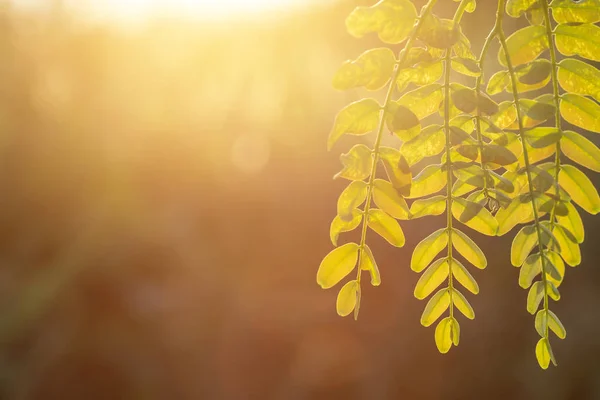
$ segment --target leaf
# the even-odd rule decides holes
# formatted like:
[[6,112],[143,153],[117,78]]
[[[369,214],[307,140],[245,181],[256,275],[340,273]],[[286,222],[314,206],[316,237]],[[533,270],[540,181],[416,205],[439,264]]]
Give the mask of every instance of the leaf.
[[476,243],[465,234],[459,230],[453,227],[453,237],[452,244],[455,249],[468,261],[477,268],[481,269],[485,269],[487,265],[487,261],[485,256],[481,249],[477,245]]
[[379,149],[380,158],[384,166],[387,175],[392,185],[398,192],[401,196],[406,196],[410,193],[412,181],[412,174],[409,166],[405,158],[398,150],[388,147],[383,146]]
[[399,106],[403,106],[409,109],[421,120],[439,110],[440,104],[443,100],[444,96],[442,91],[442,87],[439,83],[434,83],[406,93],[396,102]]
[[555,225],[552,232],[556,239],[560,247],[560,254],[561,256],[567,264],[573,267],[579,265],[581,262],[581,254],[579,246],[576,241],[572,234],[559,225]]
[[389,106],[388,112],[386,112],[386,119],[389,130],[395,133],[402,141],[407,141],[413,138],[419,134],[421,129],[419,118],[408,108],[392,102]]
[[381,280],[380,273],[378,267],[371,250],[369,246],[365,243],[360,260],[360,266],[361,270],[368,271],[371,276],[371,282],[372,286],[378,286],[381,284]]
[[527,299],[527,310],[530,314],[534,315],[538,309],[544,293],[543,284],[541,281],[536,281],[531,287],[528,294]]
[[473,309],[471,305],[468,301],[464,296],[464,295],[457,290],[452,287],[452,302],[466,318],[473,320],[475,318],[475,314]]
[[414,293],[415,298],[420,300],[424,299],[428,296],[443,282],[449,277],[449,266],[446,258],[442,258],[437,260],[429,266],[421,276],[418,281],[415,288]]
[[346,20],[346,26],[349,33],[353,36],[358,38],[362,37],[371,32],[376,32],[382,42],[392,44],[396,44],[405,40],[411,31],[417,17],[417,12],[413,4],[408,0],[382,0],[370,7],[356,7]]
[[448,237],[446,228],[442,228],[425,237],[415,248],[411,260],[411,269],[416,272],[422,272],[431,262],[447,245],[448,241]]
[[541,273],[542,269],[541,261],[542,259],[541,254],[537,253],[528,256],[523,264],[520,269],[519,276],[519,286],[525,289],[529,288],[532,284],[533,280],[537,275]]
[[363,180],[370,176],[371,172],[371,163],[372,165],[371,151],[365,144],[358,144],[350,149],[348,153],[340,155],[340,160],[343,165],[343,170],[334,176],[334,180],[339,177],[351,180]]
[[500,166],[504,166],[512,164],[517,162],[517,157],[509,150],[504,147],[492,144],[486,144],[483,148],[482,159],[482,163],[488,163],[495,164]]
[[330,150],[338,139],[345,134],[360,135],[368,133],[376,128],[379,122],[380,106],[376,100],[367,98],[359,100],[347,106],[338,113],[335,119],[334,126],[328,138],[328,150]]
[[[513,66],[516,66],[530,62],[536,59],[544,50],[548,49],[548,40],[544,26],[528,26],[515,32],[507,38],[506,42]],[[498,57],[499,61],[502,66],[507,66],[504,50],[500,49]]]
[[420,321],[423,326],[427,327],[434,323],[448,308],[450,304],[450,297],[448,289],[445,288],[438,291],[428,302],[421,317],[421,321]]
[[556,48],[565,56],[577,55],[583,58],[595,61],[600,61],[600,27],[592,24],[577,25],[559,24],[554,30]]
[[474,294],[479,294],[479,288],[477,283],[473,277],[464,266],[457,259],[451,259],[452,267],[452,274],[461,285]]
[[547,338],[541,338],[537,343],[535,351],[537,360],[540,366],[544,370],[548,368],[550,362],[551,360],[555,366],[556,362],[553,355]]
[[353,219],[353,210],[364,202],[367,196],[367,184],[363,181],[352,181],[340,195],[337,204],[337,213],[343,221],[348,222]]
[[324,289],[331,288],[345,277],[355,268],[358,258],[359,246],[355,243],[347,243],[334,249],[324,257],[320,265],[317,274],[317,283]]
[[553,251],[545,251],[544,256],[545,260],[544,269],[547,275],[547,279],[553,283],[558,288],[562,282],[564,278],[565,270],[565,266],[563,261],[560,255]]
[[426,44],[432,47],[440,49],[446,49],[452,47],[460,38],[459,27],[454,21],[447,19],[440,19],[432,14],[427,14],[423,27],[420,31],[418,37]]
[[489,211],[479,204],[471,202],[461,198],[454,198],[452,204],[452,215],[459,221],[473,229],[483,234],[490,236],[495,236],[498,226],[497,221]]
[[443,76],[443,65],[441,61],[437,60],[429,62],[422,62],[412,67],[404,68],[399,71],[396,81],[399,91],[403,91],[410,83],[412,83],[418,86],[423,86],[437,82]]
[[338,294],[336,304],[336,308],[338,315],[344,317],[350,314],[354,309],[356,305],[357,301],[357,291],[359,290],[359,286],[356,280],[353,280],[346,283],[340,290]]
[[487,90],[486,90],[489,95],[493,95],[501,92],[506,89],[510,82],[510,77],[508,71],[499,71],[494,74],[488,81]]
[[513,266],[518,267],[522,265],[532,250],[538,243],[538,238],[536,230],[534,226],[526,226],[519,231],[513,240],[511,247],[511,262]]
[[519,17],[528,10],[535,6],[539,0],[508,0],[505,9],[507,14],[514,18],[518,18]]
[[552,145],[554,145],[561,139],[562,135],[558,129],[554,127],[536,127],[525,131],[524,135],[526,139],[528,144],[533,148],[543,148]]
[[570,165],[562,165],[560,170],[558,183],[571,197],[573,201],[581,207],[587,212],[594,215],[600,212],[600,198],[596,189],[592,183],[586,175],[574,166]]
[[377,209],[370,209],[368,214],[367,225],[391,244],[397,247],[402,247],[405,242],[405,238],[402,229],[396,220],[381,210]]
[[568,211],[566,216],[557,216],[557,222],[570,232],[572,233],[577,243],[583,243],[585,237],[583,223],[581,218],[576,208],[570,203],[566,203],[566,207]]
[[373,189],[373,199],[377,207],[393,217],[399,219],[409,219],[409,209],[404,198],[401,197],[390,182],[380,179],[375,179]]
[[413,202],[410,209],[411,218],[414,219],[426,216],[435,216],[440,215],[445,212],[446,208],[446,197],[439,195],[426,199],[420,199]]
[[600,70],[587,63],[580,60],[570,58],[562,60],[558,65],[558,80],[561,86],[565,91],[573,93],[592,97],[600,102]]
[[583,136],[573,131],[565,131],[561,140],[561,149],[566,156],[573,161],[587,168],[600,173],[600,150],[590,141]]
[[592,100],[576,94],[567,93],[567,94],[562,95],[560,105],[560,112],[563,118],[568,122],[579,127],[593,132],[600,133],[600,106]]
[[451,95],[453,103],[457,109],[466,113],[473,113],[478,108],[480,112],[486,115],[491,115],[496,113],[499,109],[496,103],[484,94],[480,93],[479,98],[473,89],[467,88],[452,91]]
[[541,337],[546,337],[546,330],[548,321],[547,314],[546,310],[541,310],[537,312],[535,319],[535,328],[538,333]]
[[429,165],[422,170],[413,180],[410,195],[405,197],[410,198],[416,198],[426,196],[438,192],[445,187],[447,180],[447,173],[441,167],[441,165]]
[[560,299],[560,294],[558,290],[554,284],[552,282],[548,281],[547,282],[546,288],[549,297],[555,301],[561,300]]
[[577,1],[569,0],[554,0],[551,5],[552,9],[552,15],[556,22],[561,24],[566,23],[571,23],[575,22],[580,23],[594,23],[600,21],[600,0],[581,0]]
[[534,120],[539,121],[545,121],[554,117],[556,109],[554,105],[541,102],[534,102],[531,106],[525,108],[525,112],[527,116]]
[[548,321],[547,319],[548,326],[556,335],[557,337],[561,339],[565,339],[566,337],[566,330],[563,325],[559,318],[550,310],[548,310]]
[[439,352],[443,354],[447,353],[451,349],[452,344],[457,345],[459,341],[460,329],[457,321],[452,317],[446,317],[439,322],[436,328],[434,338],[435,338],[435,342]]
[[338,215],[334,218],[330,226],[330,238],[334,246],[337,246],[337,242],[339,237],[339,234],[343,232],[347,232],[351,231],[355,229],[361,224],[363,212],[357,209],[353,209],[351,214],[351,218],[348,222],[344,220]]
[[478,65],[476,61],[469,58],[455,57],[451,59],[451,66],[455,71],[468,76],[477,77],[481,74],[481,70]]
[[353,88],[364,86],[367,90],[379,90],[388,82],[393,71],[396,61],[393,51],[388,48],[378,48],[368,50],[360,55],[355,61],[346,61],[333,77],[333,87],[338,90],[347,90]]
[[424,129],[423,129],[419,135],[409,141],[403,143],[400,149],[400,151],[406,159],[409,165],[413,165],[426,157],[434,156],[439,154],[445,149],[445,136],[441,125],[431,125]]
[[535,85],[548,79],[550,76],[552,69],[552,65],[549,61],[544,59],[539,59],[541,60],[536,60],[531,63],[529,68],[527,68],[526,72],[522,74],[519,74],[518,79],[521,83],[528,85]]

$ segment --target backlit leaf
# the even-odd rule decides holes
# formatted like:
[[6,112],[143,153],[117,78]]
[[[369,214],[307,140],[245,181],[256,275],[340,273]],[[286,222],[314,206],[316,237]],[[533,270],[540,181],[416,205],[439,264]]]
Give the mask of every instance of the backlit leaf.
[[570,0],[553,0],[551,6],[553,18],[560,24],[573,22],[584,23],[594,23],[600,21],[600,0],[580,0],[576,1]]
[[464,75],[476,77],[480,75],[481,71],[476,61],[469,58],[454,57],[451,61],[451,65],[454,70]]
[[347,222],[353,220],[353,210],[365,201],[367,194],[367,183],[363,181],[352,181],[347,187],[339,196],[337,204],[337,214],[340,216],[342,220]]
[[477,245],[476,243],[465,234],[459,230],[453,227],[453,232],[452,245],[463,257],[477,268],[484,269],[487,265],[487,261],[485,256],[481,249]]
[[381,210],[377,209],[370,209],[368,214],[367,225],[391,244],[397,247],[402,247],[405,242],[405,238],[402,229],[396,220]]
[[413,180],[410,196],[406,196],[409,198],[416,198],[426,196],[438,192],[445,187],[447,180],[447,173],[442,169],[440,165],[429,165],[422,170]]
[[[513,66],[516,66],[530,62],[536,59],[544,50],[548,49],[548,40],[544,26],[528,26],[515,32],[507,38],[507,46]],[[506,58],[503,49],[500,50],[498,59],[501,65],[506,66]]]
[[401,197],[391,183],[382,179],[375,179],[373,189],[373,200],[376,206],[393,217],[399,219],[408,219],[409,215],[409,209],[403,197]]
[[427,327],[434,323],[448,308],[450,304],[450,297],[448,289],[445,288],[438,291],[428,302],[421,317],[420,321],[423,326]]
[[403,69],[399,71],[396,81],[397,82],[398,90],[402,91],[411,83],[412,83],[418,86],[423,86],[437,82],[442,77],[443,71],[443,65],[441,61],[433,61],[431,62],[422,62],[412,67],[403,68]]
[[514,18],[518,18],[525,12],[534,6],[535,6],[538,0],[507,0],[505,9],[507,14]]
[[334,249],[324,257],[320,265],[317,274],[317,283],[324,289],[331,288],[349,274],[356,266],[358,259],[359,246],[355,243],[348,243]]
[[566,207],[568,210],[567,216],[558,216],[556,217],[559,224],[572,233],[575,238],[577,243],[582,243],[585,237],[583,223],[581,218],[576,208],[570,203],[566,203]]
[[519,231],[513,240],[511,247],[511,262],[513,266],[517,267],[521,266],[535,246],[538,244],[538,238],[536,230],[534,226],[526,226]]
[[369,246],[366,243],[360,257],[360,266],[361,270],[368,271],[371,276],[371,284],[374,286],[380,286],[381,280],[380,273],[378,267],[371,250]]
[[441,125],[431,125],[422,130],[420,134],[411,140],[403,143],[400,151],[405,157],[409,165],[413,165],[426,157],[434,156],[439,154],[444,150],[445,144],[445,136]]
[[559,318],[550,310],[548,310],[548,327],[556,334],[558,338],[563,339],[567,338],[566,337],[566,330],[563,325]]
[[398,105],[406,107],[409,109],[421,120],[439,110],[443,98],[442,86],[437,83],[433,83],[406,93],[396,102]]
[[361,224],[363,212],[357,209],[353,209],[351,215],[351,219],[347,221],[344,220],[338,215],[334,218],[330,226],[330,238],[334,246],[337,246],[337,242],[339,237],[339,234],[343,232],[347,232],[351,231],[355,229]]
[[389,80],[394,68],[396,61],[393,51],[388,48],[378,48],[368,50],[362,54],[354,61],[347,60],[333,77],[333,87],[338,90],[346,90],[352,88],[364,86],[367,90],[377,90],[382,88]]
[[528,294],[527,299],[527,310],[530,314],[534,315],[538,309],[544,293],[544,289],[542,281],[536,281],[531,287]]
[[398,150],[385,146],[379,148],[380,159],[384,166],[387,175],[392,185],[398,192],[401,196],[406,196],[410,193],[412,181],[412,174],[408,163],[403,155]]
[[453,276],[461,285],[474,294],[479,294],[479,288],[477,283],[473,277],[464,266],[457,259],[451,259],[452,267],[452,272]]
[[547,80],[550,76],[552,68],[552,64],[548,60],[540,59],[532,62],[529,68],[527,68],[525,73],[519,74],[518,79],[521,83],[528,85],[534,85]]
[[458,322],[454,318],[450,317],[446,317],[440,321],[436,327],[434,336],[437,349],[440,353],[444,354],[448,352],[453,344],[457,345],[459,340],[459,336],[460,332]]
[[469,302],[464,296],[464,295],[457,290],[453,288],[452,291],[452,302],[464,316],[471,320],[475,318],[475,314],[473,309]]
[[419,37],[424,43],[432,47],[440,49],[446,49],[457,43],[460,37],[459,28],[452,20],[438,18],[432,14],[428,14],[423,27],[420,32]]
[[573,131],[565,131],[561,140],[561,149],[566,156],[573,161],[585,167],[597,172],[600,172],[600,149],[590,141],[583,136]]
[[536,357],[539,364],[542,369],[547,369],[551,360],[555,366],[556,362],[553,355],[547,338],[541,338],[538,342],[536,346]]
[[562,165],[559,175],[559,184],[571,197],[573,201],[581,207],[587,212],[594,215],[600,212],[600,198],[596,189],[587,176],[577,168],[571,165]]
[[334,176],[334,179],[339,177],[351,180],[363,180],[370,176],[372,163],[371,151],[365,144],[358,144],[351,148],[348,153],[340,155],[340,160],[343,165],[343,170]]
[[600,70],[589,64],[580,60],[570,58],[561,61],[559,64],[558,75],[558,80],[561,86],[565,91],[582,95],[591,96],[600,102]]
[[593,24],[574,25],[560,24],[554,30],[556,47],[563,55],[568,56],[577,55],[584,58],[595,61],[600,61],[600,27]]
[[495,236],[498,226],[497,221],[489,211],[479,204],[467,201],[466,199],[458,198],[454,198],[452,204],[452,215],[459,221],[473,229],[483,234],[490,236]]
[[561,132],[557,128],[553,127],[536,127],[526,131],[524,135],[529,145],[534,148],[543,148],[549,146],[554,145],[562,138]]
[[367,98],[359,100],[347,106],[338,113],[335,119],[334,126],[328,138],[328,150],[330,150],[338,139],[345,134],[360,135],[368,133],[376,128],[379,122],[380,106],[376,100]]
[[541,273],[542,269],[542,256],[538,253],[529,255],[521,267],[519,273],[519,285],[525,289],[529,288],[532,284],[533,280],[537,275]]
[[386,114],[387,127],[404,141],[408,141],[420,133],[420,122],[418,117],[408,108],[395,103],[391,103]]
[[544,264],[544,268],[547,275],[547,279],[553,283],[555,287],[559,287],[564,277],[565,271],[565,265],[560,255],[554,251],[545,251],[544,256],[546,263]]
[[412,29],[418,13],[410,0],[382,0],[370,7],[358,7],[353,10],[346,20],[346,26],[349,33],[354,36],[360,38],[371,32],[376,32],[381,40],[385,43],[394,44],[400,43],[408,36]]
[[434,196],[427,199],[419,199],[413,202],[410,209],[411,217],[414,219],[426,216],[433,216],[440,215],[445,212],[447,203],[446,201],[446,197],[441,195],[437,195],[439,196]]
[[359,290],[359,286],[356,280],[353,280],[346,283],[340,290],[338,294],[336,304],[336,308],[338,315],[344,317],[350,314],[354,309],[356,305],[357,299],[357,291]]
[[439,253],[447,246],[448,240],[447,230],[445,228],[441,228],[422,240],[414,249],[411,260],[411,269],[416,272],[420,272],[424,270]]
[[591,99],[576,94],[568,93],[561,96],[560,109],[561,116],[568,122],[581,128],[598,133],[600,133],[600,106]]
[[449,266],[447,260],[445,258],[437,260],[423,272],[417,283],[414,291],[414,295],[417,299],[422,300],[428,296],[448,278],[449,274]]
[[581,262],[581,255],[580,248],[572,234],[560,225],[555,225],[552,232],[557,240],[560,247],[560,256],[564,259],[565,263],[573,267],[579,265]]

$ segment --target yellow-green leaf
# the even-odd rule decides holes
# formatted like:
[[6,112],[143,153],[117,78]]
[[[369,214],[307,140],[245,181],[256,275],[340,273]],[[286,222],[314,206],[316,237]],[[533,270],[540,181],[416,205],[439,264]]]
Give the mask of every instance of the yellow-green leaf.
[[381,40],[385,43],[396,44],[404,41],[413,28],[414,23],[418,13],[410,0],[382,0],[370,7],[358,7],[353,10],[346,20],[346,26],[349,33],[353,36],[360,38],[371,32],[376,32]]
[[565,91],[582,95],[591,96],[600,102],[600,70],[589,64],[580,60],[570,58],[561,61],[559,64],[558,75],[558,80],[561,86]]
[[362,220],[363,212],[357,209],[353,209],[351,213],[351,219],[347,221],[344,220],[338,215],[334,218],[330,226],[330,238],[334,246],[337,246],[337,242],[339,237],[339,234],[343,232],[348,232],[353,230],[357,228]]
[[545,251],[544,255],[546,263],[544,265],[544,269],[547,276],[547,280],[553,283],[555,287],[559,287],[562,282],[564,278],[565,270],[565,265],[560,255],[554,251]]
[[581,128],[598,133],[600,133],[600,106],[591,99],[576,94],[568,93],[561,96],[560,112],[563,118],[568,122]]
[[382,179],[375,179],[373,189],[373,200],[376,206],[393,217],[399,219],[408,219],[409,215],[409,209],[404,198],[401,197],[391,183]]
[[406,196],[410,193],[412,181],[412,173],[409,165],[404,156],[396,149],[384,146],[381,146],[379,150],[380,159],[384,166],[387,175],[392,185],[398,192],[401,196]]
[[505,9],[507,14],[514,18],[517,18],[537,4],[539,0],[508,0]]
[[511,247],[511,262],[513,266],[520,267],[526,259],[531,251],[538,243],[538,239],[537,232],[534,226],[526,226],[519,231],[513,240]]
[[476,61],[469,58],[455,57],[451,60],[452,69],[464,75],[475,77],[477,77],[481,74],[481,70],[478,65]]
[[454,288],[452,290],[452,302],[464,316],[471,320],[475,318],[475,314],[473,309],[471,305],[468,301],[464,296],[464,295]]
[[558,24],[554,30],[556,47],[563,55],[568,56],[577,55],[584,58],[595,61],[600,61],[600,27],[593,24],[574,25],[562,24]]
[[419,118],[408,108],[393,102],[389,104],[386,114],[386,122],[389,130],[395,133],[402,141],[407,141],[413,138],[419,134],[421,130]]
[[498,236],[502,236],[511,230],[517,225],[527,220],[531,217],[533,211],[531,205],[527,203],[523,203],[518,197],[511,201],[511,203],[505,208],[500,208],[496,214],[496,218],[499,225],[497,233]]
[[365,271],[369,271],[371,278],[371,284],[374,286],[380,286],[381,280],[380,273],[378,267],[371,250],[369,246],[365,243],[362,253],[360,257],[360,268]]
[[453,227],[453,232],[452,245],[463,257],[477,268],[484,269],[487,265],[487,261],[485,256],[481,249],[477,245],[476,243],[465,234],[459,230]]
[[449,275],[449,266],[446,258],[437,260],[428,267],[418,280],[414,292],[415,297],[420,300],[424,299],[432,293]]
[[581,207],[587,212],[594,215],[600,212],[600,198],[596,189],[590,180],[582,171],[571,165],[562,165],[559,175],[559,184],[571,197],[573,201]]
[[359,286],[356,280],[353,280],[346,283],[340,290],[337,297],[336,306],[337,311],[338,315],[344,317],[350,314],[354,309],[356,305],[357,301],[357,291],[359,290]]
[[537,253],[531,255],[527,257],[520,269],[519,273],[519,277],[518,281],[520,286],[525,289],[529,288],[532,284],[533,280],[537,275],[541,273],[542,269],[542,259],[541,254]]
[[441,165],[429,165],[422,170],[413,180],[410,195],[406,198],[417,198],[436,193],[443,189],[445,187],[447,180],[447,174],[441,167]]
[[538,309],[544,293],[544,289],[542,281],[536,281],[531,287],[528,294],[527,299],[527,310],[530,314],[534,315]]
[[460,33],[458,25],[453,20],[445,19],[441,19],[432,14],[427,14],[424,26],[419,35],[419,39],[429,46],[440,49],[446,49],[451,47],[460,40]]
[[453,344],[457,345],[459,340],[459,331],[458,322],[454,318],[450,317],[446,317],[440,321],[436,327],[434,336],[436,345],[440,353],[444,354],[448,352]]
[[338,139],[345,134],[360,135],[368,133],[377,127],[381,108],[377,101],[373,99],[368,98],[359,100],[347,106],[338,113],[335,119],[334,126],[328,138],[328,150],[330,150]]
[[405,157],[409,165],[413,165],[426,157],[434,156],[439,154],[444,150],[445,144],[445,136],[441,125],[431,125],[422,130],[420,134],[411,140],[403,143],[400,149],[400,151]]
[[382,88],[389,80],[394,68],[396,60],[394,54],[390,48],[377,48],[368,50],[362,54],[354,61],[349,60],[344,63],[334,76],[333,81],[333,87],[338,90],[346,90],[352,88],[364,86],[367,90],[377,90]]
[[405,238],[402,229],[396,220],[383,211],[378,209],[370,209],[369,212],[367,222],[368,226],[394,246],[401,247],[405,244]]
[[[515,32],[507,38],[507,45],[513,66],[516,66],[530,62],[536,59],[544,50],[548,49],[548,40],[544,26],[528,26]],[[506,58],[503,49],[501,49],[498,58],[501,65],[506,66]]]
[[483,234],[490,236],[495,236],[498,228],[498,223],[492,214],[480,204],[472,202],[462,198],[454,198],[452,202],[452,215],[459,221],[473,229]]
[[566,156],[573,161],[585,167],[597,172],[600,172],[600,149],[594,144],[583,136],[573,131],[565,131],[561,140],[561,149]]
[[371,151],[365,144],[358,144],[350,149],[348,153],[340,155],[340,160],[343,165],[343,170],[334,176],[334,180],[339,177],[351,180],[363,180],[370,176],[372,163]]
[[535,351],[537,360],[540,366],[544,370],[548,368],[550,362],[551,360],[555,366],[556,362],[549,343],[547,338],[541,338],[537,343]]
[[334,249],[324,257],[320,265],[317,274],[317,283],[324,289],[331,288],[350,273],[356,266],[358,260],[359,246],[355,243],[348,243]]
[[396,102],[398,105],[406,107],[409,109],[421,120],[439,110],[440,105],[444,97],[441,84],[434,83],[406,93]]
[[339,215],[343,221],[348,222],[353,219],[353,210],[364,202],[367,196],[367,183],[363,181],[354,181],[349,184],[339,196],[337,204],[337,215]]
[[441,61],[433,61],[431,62],[422,62],[412,67],[404,68],[399,71],[396,81],[399,90],[403,91],[411,82],[418,86],[423,86],[437,82],[441,77],[443,73],[443,65]]
[[564,326],[560,320],[555,313],[550,310],[548,310],[548,321],[547,319],[548,326],[557,336],[557,337],[561,339],[565,339],[566,337],[566,330]]
[[600,21],[600,0],[580,0],[576,1],[570,0],[553,0],[551,4],[552,14],[556,22],[560,24],[567,23],[594,23]]
[[567,264],[574,267],[581,263],[581,254],[579,244],[576,243],[575,239],[570,232],[566,230],[561,225],[555,225],[552,232],[558,243],[560,247],[560,252],[559,250],[561,256]]
[[420,199],[413,202],[410,209],[412,219],[420,218],[426,216],[432,216],[441,215],[446,209],[446,197],[439,195],[426,199]]
[[556,216],[558,223],[572,233],[577,243],[583,243],[585,236],[583,223],[581,218],[576,208],[569,202],[565,204],[568,211],[566,216]]
[[448,308],[450,304],[450,297],[449,293],[448,288],[443,288],[434,294],[428,302],[421,317],[420,321],[423,326],[427,327],[434,323]]
[[447,230],[444,227],[434,232],[424,239],[415,247],[411,260],[411,269],[416,272],[420,272],[424,270],[439,253],[446,247],[448,240]]
[[464,266],[457,259],[451,259],[452,267],[452,273],[454,277],[461,285],[474,294],[479,294],[479,288],[477,283],[473,277]]

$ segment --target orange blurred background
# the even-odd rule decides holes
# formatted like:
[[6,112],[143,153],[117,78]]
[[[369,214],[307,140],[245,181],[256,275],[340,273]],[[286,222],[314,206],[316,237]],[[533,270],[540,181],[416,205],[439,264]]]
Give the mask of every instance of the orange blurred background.
[[[470,298],[478,317],[473,321],[463,320],[460,346],[444,356],[436,351],[432,330],[419,325],[423,303],[411,296],[418,276],[409,270],[409,259],[415,244],[443,223],[438,217],[402,224],[408,240],[404,249],[395,249],[372,234],[369,239],[382,273],[383,284],[377,288],[365,287],[359,321],[335,315],[335,290],[322,291],[314,280],[320,260],[331,248],[327,232],[343,182],[331,180],[340,167],[338,157],[356,137],[343,141],[329,154],[325,142],[337,110],[364,95],[364,91],[334,92],[330,79],[343,61],[380,44],[372,37],[356,40],[345,33],[344,18],[355,6],[373,1],[339,0],[251,13],[213,19],[148,16],[129,25],[103,17],[101,22],[72,11],[65,2],[47,0],[43,7],[20,7],[17,0],[1,0],[0,11],[0,399],[600,399],[600,280],[597,218],[587,218],[582,267],[569,271],[561,288],[563,299],[553,307],[568,329],[567,340],[553,342],[560,367],[541,372],[533,355],[537,338],[532,318],[525,309],[526,292],[517,286],[517,270],[509,265],[510,236],[492,239],[472,233],[491,261],[486,271],[473,271],[481,286],[481,294]],[[480,0],[478,13],[465,16],[465,31],[479,50],[496,4]],[[440,4],[453,10],[457,3],[447,1]]]

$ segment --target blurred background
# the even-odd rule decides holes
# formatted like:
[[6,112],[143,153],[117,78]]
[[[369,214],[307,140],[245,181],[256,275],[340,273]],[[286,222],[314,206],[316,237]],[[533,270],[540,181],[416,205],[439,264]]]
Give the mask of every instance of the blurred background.
[[[478,314],[474,322],[461,318],[461,345],[443,356],[434,348],[433,329],[420,326],[419,318],[425,303],[412,298],[418,276],[408,268],[413,245],[445,222],[436,218],[403,223],[408,243],[398,250],[374,235],[368,237],[384,281],[379,288],[364,287],[360,319],[340,318],[335,313],[336,290],[321,290],[314,279],[320,260],[332,247],[327,235],[338,195],[346,184],[331,178],[340,168],[339,157],[357,138],[342,141],[328,154],[325,141],[337,110],[364,95],[363,91],[335,92],[330,79],[343,61],[379,44],[373,36],[358,41],[345,33],[344,18],[357,5],[374,3],[368,0],[129,1],[0,0],[0,399],[566,399],[600,399],[600,260],[599,219],[585,216],[586,235],[580,268],[569,269],[561,289],[563,299],[551,307],[567,326],[567,340],[553,340],[559,367],[540,371],[533,352],[538,335],[525,308],[527,292],[517,286],[518,271],[508,262],[512,234],[492,240],[469,231],[488,256],[488,270],[472,271],[481,286],[481,295],[468,297]],[[479,1],[477,14],[465,16],[465,29],[478,52],[493,16],[495,2]],[[445,1],[438,10],[452,12],[457,3]]]

